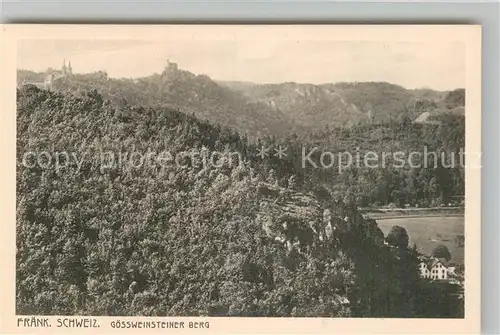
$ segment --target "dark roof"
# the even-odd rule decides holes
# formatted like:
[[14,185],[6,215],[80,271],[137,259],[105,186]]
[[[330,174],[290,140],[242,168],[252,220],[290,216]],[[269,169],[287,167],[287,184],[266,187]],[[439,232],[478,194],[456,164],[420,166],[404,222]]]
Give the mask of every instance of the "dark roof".
[[443,264],[446,267],[450,266],[448,265],[448,261],[447,261],[443,258],[438,258],[421,256],[419,259],[420,261],[425,263],[429,269],[430,269],[439,263]]

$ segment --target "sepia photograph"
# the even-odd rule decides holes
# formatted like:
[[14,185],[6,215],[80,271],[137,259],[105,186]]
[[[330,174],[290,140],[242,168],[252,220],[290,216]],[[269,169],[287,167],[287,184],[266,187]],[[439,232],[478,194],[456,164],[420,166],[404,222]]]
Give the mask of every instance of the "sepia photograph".
[[[479,85],[480,68],[469,65],[479,54],[480,29],[476,26],[346,26],[342,27],[302,26],[163,26],[144,35],[145,27],[129,27],[129,35],[110,27],[81,28],[78,34],[65,34],[63,28],[54,28],[45,35],[24,33],[15,42],[15,175],[11,176],[15,185],[15,220],[12,224],[14,321],[19,328],[46,328],[173,329],[214,330],[213,318],[310,319],[338,320],[367,319],[463,320],[477,312],[476,306],[467,311],[467,301],[479,293],[479,184],[472,178],[480,170]],[[114,317],[107,325],[99,317]],[[468,123],[472,112],[476,123]]]

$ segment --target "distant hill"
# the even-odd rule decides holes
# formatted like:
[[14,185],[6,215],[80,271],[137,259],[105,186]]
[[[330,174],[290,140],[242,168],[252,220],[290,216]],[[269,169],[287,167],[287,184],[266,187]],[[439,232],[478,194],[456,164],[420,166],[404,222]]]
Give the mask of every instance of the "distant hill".
[[[293,132],[302,134],[329,126],[334,127],[350,127],[366,124],[376,124],[401,121],[403,119],[422,121],[430,114],[435,122],[440,122],[440,116],[444,114],[463,115],[463,108],[465,101],[465,92],[462,88],[449,92],[444,92],[427,89],[408,90],[403,87],[384,82],[339,83],[318,85],[289,82],[277,84],[257,84],[246,82],[217,82],[205,75],[197,75],[178,68],[175,63],[170,63],[162,73],[136,79],[123,79],[109,78],[105,72],[71,75],[56,81],[53,85],[54,90],[77,94],[94,89],[118,105],[129,104],[139,106],[159,107],[167,106],[254,137],[270,135],[285,135]],[[44,78],[44,74],[22,70],[18,70],[18,84],[24,80],[35,81]]]
[[442,92],[429,89],[408,90],[400,86],[384,82],[341,83],[320,85],[293,83],[271,84],[256,84],[240,82],[223,82],[222,84],[234,90],[241,92],[254,101],[264,103],[273,108],[284,112],[300,125],[307,129],[330,125],[338,127],[350,127],[358,124],[371,123],[382,123],[399,120],[403,115],[411,119],[415,119],[423,112],[436,109],[442,105],[448,107],[460,104],[460,92],[449,98],[450,92]]
[[334,90],[328,87],[309,84],[284,83],[282,84],[268,84],[251,86],[239,85],[236,86],[232,85],[232,89],[239,90],[252,100],[258,102],[263,103],[276,110],[280,110],[300,125],[306,128],[315,128],[326,123],[346,126],[352,126],[360,121],[368,118],[367,113],[361,110],[355,105],[344,99],[344,97]]
[[17,72],[17,84],[19,85],[26,81],[33,82],[43,82],[45,79],[47,75],[46,73],[40,73],[22,69],[18,69]]
[[[237,131],[242,134],[257,136],[286,133],[296,129],[295,123],[286,115],[262,103],[251,101],[241,93],[219,85],[204,75],[196,75],[190,72],[179,69],[172,64],[161,73],[137,79],[124,79],[108,78],[107,74],[103,72],[70,75],[54,82],[53,87],[55,91],[72,93],[79,96],[89,90],[95,89],[105,98],[121,106],[125,104],[138,106],[161,107],[170,107],[188,114],[194,114],[199,118],[213,122]],[[19,85],[25,77],[33,78],[36,74],[23,71],[18,76]],[[38,74],[37,78],[44,77]]]
[[439,91],[433,90],[429,88],[420,88],[422,89],[418,89],[408,90],[410,91],[412,95],[414,95],[416,99],[423,100],[439,101],[443,100],[446,96],[447,92],[443,91]]

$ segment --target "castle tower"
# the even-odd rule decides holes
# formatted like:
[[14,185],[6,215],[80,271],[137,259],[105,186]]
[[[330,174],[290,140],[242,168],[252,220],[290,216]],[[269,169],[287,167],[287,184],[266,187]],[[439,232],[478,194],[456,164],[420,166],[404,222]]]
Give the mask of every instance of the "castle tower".
[[167,61],[167,68],[170,70],[174,70],[174,71],[178,69],[178,67],[177,63],[173,62],[171,62],[168,58]]
[[178,66],[177,63],[173,62],[171,62],[168,58],[167,60],[167,64],[164,69],[162,73],[162,77],[171,77],[177,75]]

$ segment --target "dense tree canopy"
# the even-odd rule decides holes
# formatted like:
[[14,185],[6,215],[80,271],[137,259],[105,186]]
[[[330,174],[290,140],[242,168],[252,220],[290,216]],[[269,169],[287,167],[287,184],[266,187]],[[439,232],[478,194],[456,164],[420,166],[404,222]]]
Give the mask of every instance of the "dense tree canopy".
[[439,245],[435,247],[431,255],[437,258],[442,258],[448,261],[451,259],[451,254],[447,247],[445,245],[439,244]]
[[386,238],[387,243],[390,245],[401,248],[406,248],[408,247],[409,237],[407,233],[405,228],[398,226],[393,226],[390,231]]
[[[220,85],[204,75],[195,75],[185,70],[165,68],[164,72],[135,80],[108,78],[107,73],[77,74],[60,79],[53,84],[55,90],[84,97],[90,89],[96,89],[103,98],[112,101],[115,106],[126,107],[179,110],[186,114],[194,114],[197,118],[226,126],[248,136],[249,141],[271,148],[281,145],[287,148],[287,155],[283,160],[272,156],[264,162],[267,170],[274,169],[279,182],[284,186],[291,175],[295,175],[297,184],[322,185],[332,192],[361,207],[397,206],[426,207],[460,205],[464,194],[465,122],[463,115],[454,113],[455,108],[463,108],[465,101],[465,90],[459,89],[447,93],[428,90],[407,90],[402,87],[385,83],[345,83],[318,85],[289,83],[268,85],[240,85],[228,84]],[[324,153],[336,155],[350,153],[353,160],[349,167],[339,170],[339,166],[347,161],[336,160],[331,168],[302,167],[302,152],[317,148],[310,158],[317,164]],[[414,118],[425,112],[430,112],[435,121],[427,124],[413,123]],[[27,71],[20,71],[17,77],[30,79],[41,75]],[[366,154],[378,157],[370,164],[365,164],[364,158]],[[354,120],[358,116],[364,119],[345,127],[345,122]],[[395,160],[394,152],[404,158],[404,165]],[[255,162],[257,157],[249,150],[248,158]],[[388,153],[390,158],[381,160]],[[269,101],[276,103],[269,107]],[[361,163],[357,164],[357,156]]]

